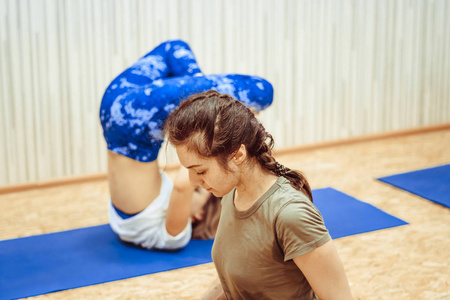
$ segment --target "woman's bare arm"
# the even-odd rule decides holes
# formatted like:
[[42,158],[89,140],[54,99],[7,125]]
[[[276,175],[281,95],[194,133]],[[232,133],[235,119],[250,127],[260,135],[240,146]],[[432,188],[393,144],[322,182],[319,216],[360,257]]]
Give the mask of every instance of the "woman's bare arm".
[[316,294],[322,300],[326,300],[330,299],[337,300],[346,300],[353,299],[344,268],[332,240],[310,252],[294,258],[294,261],[305,276]]
[[189,180],[188,170],[181,166],[180,169],[174,182],[174,186],[170,198],[170,200],[166,215],[166,228],[167,232],[173,236],[175,236],[182,232],[186,226],[190,217],[191,211],[191,203],[192,195],[195,189],[191,184]]

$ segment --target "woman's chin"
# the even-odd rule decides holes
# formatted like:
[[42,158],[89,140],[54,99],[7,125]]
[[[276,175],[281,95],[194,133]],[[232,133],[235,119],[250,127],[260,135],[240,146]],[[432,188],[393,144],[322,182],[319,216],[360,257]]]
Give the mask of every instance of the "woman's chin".
[[211,191],[211,195],[212,193],[215,197],[220,198],[226,195],[226,193],[224,194],[225,193],[221,193],[217,191],[211,190],[210,193]]

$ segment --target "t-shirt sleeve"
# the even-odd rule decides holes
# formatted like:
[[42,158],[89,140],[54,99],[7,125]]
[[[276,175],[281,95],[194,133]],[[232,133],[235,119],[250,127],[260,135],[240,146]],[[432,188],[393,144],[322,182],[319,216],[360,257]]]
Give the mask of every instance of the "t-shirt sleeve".
[[276,221],[276,229],[278,242],[284,253],[284,261],[287,261],[299,256],[307,253],[321,246],[331,239],[331,238],[324,224],[323,218],[315,206],[308,200],[292,200],[283,207],[280,212]]

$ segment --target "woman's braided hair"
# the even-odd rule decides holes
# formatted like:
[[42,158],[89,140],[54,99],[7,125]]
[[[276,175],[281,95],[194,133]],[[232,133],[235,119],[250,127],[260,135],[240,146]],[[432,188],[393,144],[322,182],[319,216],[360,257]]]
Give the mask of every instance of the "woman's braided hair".
[[223,167],[228,170],[228,160],[239,148],[242,144],[246,147],[249,159],[254,159],[264,168],[276,175],[285,177],[295,189],[303,192],[312,202],[312,195],[308,180],[298,171],[292,170],[277,162],[272,155],[272,151],[274,144],[273,138],[256,118],[251,110],[239,101],[226,94],[221,94],[216,91],[211,90],[190,97],[180,103],[179,107],[171,113],[165,123],[164,130],[168,135],[169,140],[174,146],[184,145],[190,150],[197,152],[200,156],[216,158]]

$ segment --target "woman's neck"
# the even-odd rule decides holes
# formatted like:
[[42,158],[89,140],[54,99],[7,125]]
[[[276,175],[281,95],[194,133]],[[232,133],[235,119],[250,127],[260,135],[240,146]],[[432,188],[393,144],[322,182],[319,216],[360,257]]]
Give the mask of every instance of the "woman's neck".
[[255,166],[251,168],[246,168],[242,172],[240,178],[240,183],[236,187],[236,191],[234,200],[234,204],[237,209],[241,211],[244,211],[248,209],[271,187],[276,181],[278,177],[273,174],[269,171],[262,168],[259,164],[255,164]]

